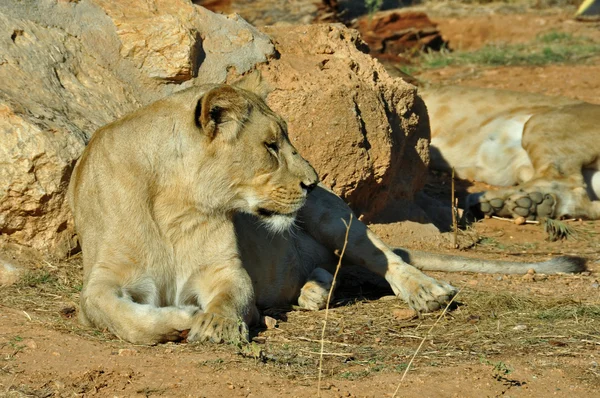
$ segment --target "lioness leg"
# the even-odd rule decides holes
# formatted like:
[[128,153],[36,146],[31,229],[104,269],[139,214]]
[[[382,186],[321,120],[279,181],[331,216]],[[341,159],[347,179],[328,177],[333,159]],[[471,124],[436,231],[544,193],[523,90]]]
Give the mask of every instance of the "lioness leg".
[[[447,283],[438,281],[427,276],[412,266],[406,263],[360,221],[354,218],[349,233],[348,242],[344,256],[345,261],[364,267],[382,276],[387,280],[394,292],[409,304],[414,309],[420,311],[429,311],[438,309],[456,293],[456,289]],[[325,187],[319,185],[309,196],[306,204],[300,214],[300,221],[303,228],[319,242],[330,249],[339,251],[343,248],[346,232],[346,226],[343,221],[349,222],[352,211],[339,197]],[[333,272],[334,264],[326,264],[330,267],[329,271]]]
[[191,287],[191,295],[196,296],[204,311],[195,315],[192,327],[187,337],[188,341],[235,342],[248,339],[248,325],[258,322],[258,311],[254,303],[254,297],[251,280],[239,261],[218,268],[213,267],[205,272],[201,271],[187,282]]
[[97,264],[90,276],[87,284],[82,292],[80,317],[85,324],[92,324],[100,328],[106,328],[118,337],[131,342],[141,344],[154,344],[162,342],[182,340],[181,332],[191,328],[193,316],[200,308],[192,306],[172,307],[159,307],[157,289],[151,278],[139,275],[126,267],[106,264]]

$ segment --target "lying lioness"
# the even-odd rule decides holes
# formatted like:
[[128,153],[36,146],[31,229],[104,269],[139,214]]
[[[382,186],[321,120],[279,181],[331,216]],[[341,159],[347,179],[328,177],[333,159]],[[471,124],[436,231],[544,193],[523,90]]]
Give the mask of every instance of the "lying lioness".
[[508,217],[545,218],[577,217],[600,220],[600,106],[571,99],[499,90],[452,86],[420,90],[430,115],[432,139],[432,167],[440,169],[454,168],[458,177],[508,187],[471,195],[468,199],[467,208],[488,214]]
[[[284,121],[269,108],[257,93],[263,91],[255,74],[234,85],[209,85],[191,88],[149,105],[97,131],[77,164],[70,183],[69,196],[83,253],[84,283],[81,295],[81,321],[108,330],[121,338],[134,343],[154,343],[180,339],[183,331],[189,330],[188,341],[234,341],[247,338],[247,326],[257,322],[260,310],[296,303],[307,309],[323,309],[332,280],[331,273],[338,261],[333,252],[342,248],[351,211],[334,193],[319,184],[316,172],[289,142]],[[449,301],[456,291],[451,285],[432,279],[404,261],[358,220],[353,220],[344,261],[364,267],[384,277],[395,293],[418,311],[436,310]],[[425,254],[411,256],[437,268],[499,271],[503,264],[460,260]],[[535,266],[542,272],[578,271],[578,264],[561,259],[539,264],[515,264],[518,273]]]

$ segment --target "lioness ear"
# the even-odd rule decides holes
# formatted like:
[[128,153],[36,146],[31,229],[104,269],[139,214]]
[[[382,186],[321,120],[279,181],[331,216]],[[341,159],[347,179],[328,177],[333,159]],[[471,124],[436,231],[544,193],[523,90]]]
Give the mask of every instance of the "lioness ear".
[[230,86],[223,85],[208,91],[199,101],[196,111],[197,122],[207,136],[212,140],[219,134],[224,134],[228,139],[232,139],[236,138],[242,124],[247,118],[250,111],[250,107],[248,102],[240,93]]
[[255,70],[254,71],[246,75],[239,80],[232,84],[235,86],[241,88],[254,93],[263,99],[266,99],[268,95],[273,89],[262,79],[261,71]]

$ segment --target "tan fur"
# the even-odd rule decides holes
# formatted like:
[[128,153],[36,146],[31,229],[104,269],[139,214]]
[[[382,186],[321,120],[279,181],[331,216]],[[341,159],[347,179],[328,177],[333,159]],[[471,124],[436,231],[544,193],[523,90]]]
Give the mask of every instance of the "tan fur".
[[600,146],[600,106],[564,98],[496,90],[449,86],[425,89],[421,93],[429,111],[432,135],[432,167],[440,169],[454,168],[459,177],[510,187],[469,196],[468,207],[478,208],[487,214],[514,217],[523,216],[532,219],[540,217],[560,218],[565,216],[600,219]]
[[[334,251],[342,248],[351,211],[341,199],[317,182],[316,172],[297,152],[288,140],[285,122],[268,108],[262,98],[246,89],[264,92],[252,77],[234,86],[212,85],[190,88],[141,109],[97,131],[77,164],[70,183],[69,196],[83,253],[84,277],[80,313],[82,322],[100,328],[106,328],[124,340],[148,344],[180,339],[183,331],[189,329],[188,340],[234,341],[247,338],[247,326],[258,321],[258,309],[280,308],[295,302],[308,309],[323,308],[337,261]],[[419,311],[435,310],[446,303],[456,292],[449,284],[434,280],[402,260],[406,252],[396,254],[356,218],[349,233],[345,262],[362,266],[384,277],[397,295]],[[425,255],[425,262],[436,268],[436,256]],[[520,264],[520,272],[526,271],[532,265]],[[487,264],[487,271],[500,269]],[[442,258],[442,267],[452,262]]]

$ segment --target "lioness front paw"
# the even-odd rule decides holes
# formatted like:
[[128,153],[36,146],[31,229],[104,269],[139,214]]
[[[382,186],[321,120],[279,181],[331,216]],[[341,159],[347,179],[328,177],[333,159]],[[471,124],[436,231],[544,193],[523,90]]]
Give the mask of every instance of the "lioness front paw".
[[320,268],[316,268],[311,274],[308,281],[304,285],[301,290],[300,296],[298,299],[298,303],[301,308],[314,311],[322,309],[326,307],[328,297],[333,281],[333,275],[324,269]]
[[187,337],[188,342],[203,342],[208,341],[216,343],[229,342],[235,343],[249,340],[249,335],[248,326],[240,319],[225,317],[221,315],[212,313],[203,313],[195,315],[194,323]]
[[439,281],[424,274],[415,268],[409,265],[395,267],[397,268],[387,274],[386,277],[395,294],[408,303],[411,308],[419,312],[429,312],[438,310],[445,307],[456,294],[458,290],[446,282]]

